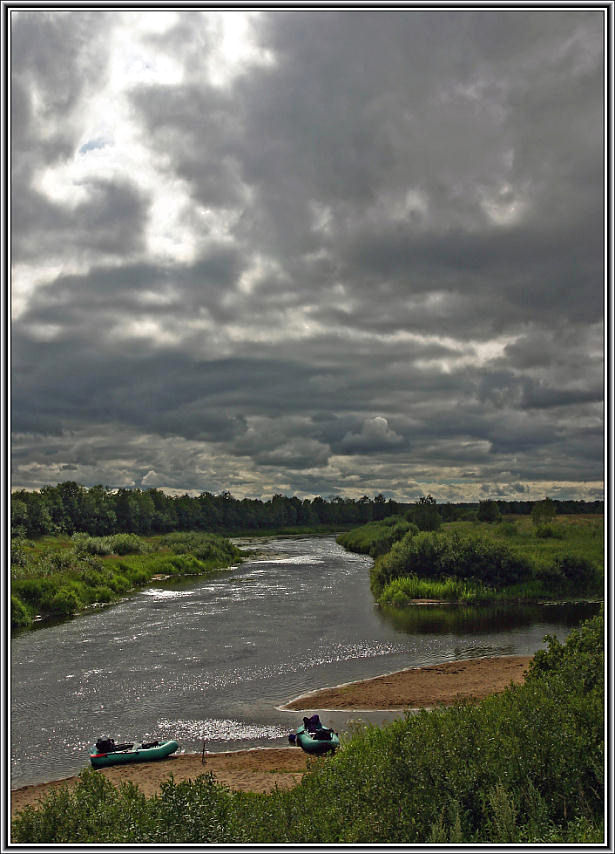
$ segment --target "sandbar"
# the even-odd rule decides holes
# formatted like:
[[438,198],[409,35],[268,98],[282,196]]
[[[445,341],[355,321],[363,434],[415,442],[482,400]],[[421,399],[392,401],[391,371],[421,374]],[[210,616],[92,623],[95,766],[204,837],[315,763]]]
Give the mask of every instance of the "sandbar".
[[288,710],[385,710],[429,708],[442,704],[451,704],[460,700],[481,699],[491,694],[501,692],[511,683],[521,684],[532,656],[498,656],[446,662],[440,664],[409,668],[386,675],[314,691],[294,699],[281,708]]

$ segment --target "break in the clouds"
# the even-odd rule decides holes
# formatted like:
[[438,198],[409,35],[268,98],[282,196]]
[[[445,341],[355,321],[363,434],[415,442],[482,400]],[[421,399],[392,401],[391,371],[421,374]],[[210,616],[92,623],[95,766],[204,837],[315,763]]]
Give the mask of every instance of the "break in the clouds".
[[604,10],[574,9],[208,11],[204,10],[11,10],[10,61],[12,332],[12,484],[29,489],[64,480],[195,492],[229,490],[238,497],[377,494],[409,501],[429,492],[443,502],[484,498],[601,497],[603,472]]

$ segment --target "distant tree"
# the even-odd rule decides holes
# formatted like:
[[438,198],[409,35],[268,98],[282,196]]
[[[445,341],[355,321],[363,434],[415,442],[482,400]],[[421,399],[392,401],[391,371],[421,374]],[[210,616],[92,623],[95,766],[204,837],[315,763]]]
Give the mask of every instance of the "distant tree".
[[532,523],[537,527],[552,522],[558,512],[554,501],[547,496],[543,501],[537,502],[534,505],[531,512]]
[[28,509],[27,504],[23,501],[12,497],[11,502],[11,536],[14,537],[25,536],[27,531],[28,517]]
[[373,518],[376,522],[382,519],[387,515],[386,500],[384,496],[380,493],[374,497],[373,514]]
[[501,513],[497,502],[493,500],[484,500],[479,502],[478,515],[478,520],[486,522],[496,522],[501,520]]
[[32,537],[41,536],[53,532],[54,526],[44,497],[39,493],[32,493],[28,505],[28,511],[27,536]]
[[436,505],[436,500],[430,495],[420,498],[408,515],[409,520],[414,522],[421,531],[435,531],[439,529],[441,525],[442,519]]

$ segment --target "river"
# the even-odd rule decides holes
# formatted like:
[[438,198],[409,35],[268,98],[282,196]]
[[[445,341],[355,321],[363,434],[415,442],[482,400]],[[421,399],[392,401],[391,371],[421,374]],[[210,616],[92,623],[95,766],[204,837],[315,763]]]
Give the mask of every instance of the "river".
[[[112,736],[118,741],[176,737],[182,752],[200,751],[205,738],[208,751],[286,745],[288,733],[301,721],[302,713],[282,711],[276,707],[309,690],[370,677],[408,667],[488,655],[526,655],[544,647],[544,635],[553,633],[562,641],[573,626],[597,611],[595,606],[550,606],[523,608],[381,610],[374,603],[368,585],[370,558],[345,552],[332,537],[293,537],[262,540],[268,556],[250,560],[213,578],[158,582],[121,602],[14,638],[11,645],[11,788],[76,775],[88,762],[88,748],[98,736]],[[397,713],[323,713],[325,722],[342,730],[350,717],[381,723]]]

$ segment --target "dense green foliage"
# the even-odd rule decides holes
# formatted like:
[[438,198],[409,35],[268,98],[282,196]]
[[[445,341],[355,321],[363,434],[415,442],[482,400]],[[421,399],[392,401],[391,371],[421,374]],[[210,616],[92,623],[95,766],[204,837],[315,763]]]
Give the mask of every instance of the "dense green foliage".
[[[158,489],[111,489],[99,485],[87,488],[69,480],[53,486],[45,486],[39,491],[17,490],[11,496],[12,531],[15,536],[38,537],[49,534],[69,534],[84,532],[97,537],[121,533],[134,533],[145,535],[175,531],[195,530],[221,533],[278,530],[291,527],[312,528],[319,526],[357,526],[393,515],[404,515],[422,530],[436,530],[442,521],[448,522],[464,518],[478,508],[476,504],[437,504],[430,495],[414,504],[399,503],[380,495],[351,499],[338,496],[328,499],[318,496],[311,500],[277,494],[267,501],[256,499],[235,499],[228,491],[216,496],[206,491],[195,497],[187,495],[171,496]],[[603,513],[603,502],[553,501],[559,514]],[[500,513],[530,514],[534,502],[499,502],[495,502]]]
[[[529,599],[574,596],[603,596],[603,520],[590,517],[562,517],[557,524],[535,526],[527,517],[522,521],[505,520],[498,523],[460,522],[443,524],[439,531],[420,533],[412,523],[406,531],[404,517],[391,517],[378,524],[372,523],[339,535],[338,542],[348,549],[372,555],[376,560],[370,571],[371,590],[379,602],[400,605],[414,598],[453,599],[457,601],[472,601],[502,598]],[[459,592],[459,598],[452,596],[455,589]]]
[[436,505],[435,499],[430,495],[420,499],[406,514],[406,518],[410,519],[418,528],[421,531],[435,531],[439,529],[442,523],[442,517]]
[[389,551],[393,544],[409,533],[418,533],[419,527],[398,516],[390,516],[378,522],[372,522],[358,528],[353,529],[338,536],[337,541],[343,546],[351,551],[376,557]]
[[97,537],[120,533],[150,534],[189,530],[227,533],[241,531],[277,530],[290,527],[309,528],[325,525],[357,525],[382,518],[388,514],[401,512],[404,506],[378,495],[372,500],[365,496],[358,500],[336,497],[326,500],[320,497],[302,500],[277,494],[267,501],[256,499],[235,499],[228,491],[215,496],[205,491],[197,496],[171,496],[158,489],[111,489],[99,485],[89,488],[69,481],[53,486],[46,486],[37,492],[22,490],[14,491],[11,497],[12,531],[17,535],[31,537],[53,534],[84,532]]
[[548,637],[548,649],[536,654],[524,686],[511,686],[504,692],[481,701],[410,715],[382,728],[368,726],[353,733],[334,757],[314,760],[299,786],[267,795],[231,792],[206,775],[191,783],[176,784],[170,779],[158,796],[148,799],[126,783],[117,790],[97,772],[85,770],[76,789],[59,788],[37,809],[28,806],[12,823],[12,841],[19,843],[313,843],[320,844],[523,843],[599,843],[604,841],[604,620],[602,614],[573,631],[564,645]]
[[13,630],[27,628],[37,615],[43,618],[61,618],[70,616],[96,603],[109,603],[137,588],[148,584],[154,576],[202,575],[228,566],[241,559],[242,553],[228,540],[218,535],[199,533],[177,534],[145,540],[135,535],[122,534],[102,537],[90,537],[86,534],[76,534],[70,539],[50,538],[38,541],[14,540],[11,551],[11,621]]
[[490,500],[479,501],[479,507],[477,513],[477,520],[485,522],[500,522],[502,515],[500,509],[496,501]]
[[392,547],[390,551],[377,560],[370,575],[372,590],[379,595],[385,586],[395,579],[405,576],[414,576],[436,580],[451,578],[476,581],[497,588],[508,586],[528,580],[531,575],[531,567],[527,558],[516,554],[504,544],[473,536],[462,537],[458,534],[420,533],[407,535]]

